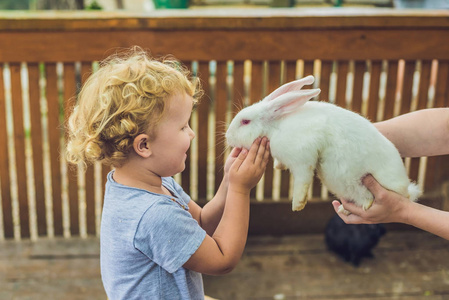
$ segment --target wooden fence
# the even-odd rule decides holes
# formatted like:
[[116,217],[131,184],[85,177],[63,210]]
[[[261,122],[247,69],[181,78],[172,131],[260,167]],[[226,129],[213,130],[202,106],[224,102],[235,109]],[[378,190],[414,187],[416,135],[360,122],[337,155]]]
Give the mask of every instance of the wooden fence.
[[[186,170],[176,178],[195,201],[204,202],[211,198],[221,178],[223,162],[227,151],[223,135],[226,127],[236,109],[257,101],[281,84],[309,74],[315,74],[316,84],[322,91],[318,100],[326,100],[361,113],[374,122],[422,108],[447,106],[449,88],[449,11],[404,11],[385,9],[364,10],[350,9],[274,9],[238,10],[214,10],[156,11],[150,15],[78,12],[52,13],[0,12],[0,184],[1,192],[0,223],[0,239],[98,235],[105,175],[110,169],[100,165],[91,166],[85,174],[69,167],[64,159],[64,124],[81,83],[95,70],[97,62],[121,48],[137,45],[149,50],[155,57],[171,54],[193,69],[202,82],[206,94],[192,118],[192,126],[198,135],[192,145]],[[438,187],[448,176],[448,156],[405,159],[410,176],[428,190]],[[290,195],[290,176],[288,172],[269,169],[253,194],[256,204],[287,203]],[[327,190],[316,181],[308,195],[312,202],[330,199]],[[262,222],[266,215],[257,215],[256,209],[255,222]]]

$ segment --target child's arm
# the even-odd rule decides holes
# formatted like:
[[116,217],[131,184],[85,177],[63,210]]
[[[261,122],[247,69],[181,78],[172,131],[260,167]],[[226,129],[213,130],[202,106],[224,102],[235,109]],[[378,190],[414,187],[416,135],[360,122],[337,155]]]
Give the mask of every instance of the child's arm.
[[[243,251],[247,237],[249,219],[250,191],[257,183],[264,173],[269,157],[269,143],[266,138],[259,139],[254,142],[249,151],[245,149],[241,150],[229,170],[229,184],[222,216],[220,221],[215,231],[212,236],[207,235],[199,248],[184,265],[184,267],[201,273],[212,275],[224,274],[230,272],[235,266],[239,260]],[[191,212],[193,216],[197,215],[199,211],[196,210]]]
[[202,228],[206,231],[208,235],[213,235],[221,219],[224,209],[229,183],[229,170],[235,160],[238,156],[241,150],[240,148],[234,148],[231,152],[225,164],[224,168],[224,172],[223,179],[214,197],[202,208],[194,202],[192,201],[189,202],[189,210],[192,215],[198,222]]

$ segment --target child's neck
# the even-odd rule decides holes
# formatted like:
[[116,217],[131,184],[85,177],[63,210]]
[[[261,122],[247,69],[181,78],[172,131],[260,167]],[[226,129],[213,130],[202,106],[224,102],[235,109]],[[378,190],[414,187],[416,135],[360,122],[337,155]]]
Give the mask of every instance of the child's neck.
[[113,176],[114,181],[120,184],[128,186],[142,189],[147,190],[154,193],[171,195],[169,191],[162,185],[162,178],[158,175],[154,173],[149,170],[142,168],[137,168],[130,164],[126,164],[121,167],[115,168]]

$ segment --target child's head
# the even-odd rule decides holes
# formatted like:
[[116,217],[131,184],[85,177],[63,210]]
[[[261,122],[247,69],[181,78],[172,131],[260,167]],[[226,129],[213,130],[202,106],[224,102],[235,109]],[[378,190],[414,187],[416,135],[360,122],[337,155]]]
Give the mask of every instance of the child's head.
[[183,67],[180,62],[173,59],[155,60],[149,57],[147,53],[137,47],[124,54],[114,55],[101,62],[99,70],[92,74],[85,83],[78,97],[78,102],[73,111],[68,124],[69,138],[67,146],[67,158],[70,163],[89,163],[98,161],[118,167],[126,160],[133,146],[133,139],[140,134],[147,133],[152,139],[156,127],[166,111],[167,101],[177,94],[186,94],[196,99],[201,93],[197,80],[190,79],[188,70]]

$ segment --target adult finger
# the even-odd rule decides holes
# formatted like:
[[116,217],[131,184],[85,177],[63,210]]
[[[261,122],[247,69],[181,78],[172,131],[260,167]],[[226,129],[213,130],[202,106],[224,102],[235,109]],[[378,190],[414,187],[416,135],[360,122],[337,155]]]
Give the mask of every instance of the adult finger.
[[378,194],[383,188],[371,174],[369,174],[363,178],[362,181],[362,182],[367,189],[374,195]]
[[346,204],[343,208],[343,206],[339,201],[335,200],[332,203],[333,207],[335,211],[342,220],[347,224],[357,224],[364,223],[362,218],[361,217],[357,215],[352,213],[346,214],[345,211],[350,212],[346,210]]
[[359,206],[352,202],[345,199],[341,199],[342,203],[344,206],[345,210],[346,210],[353,214],[359,215],[364,214],[365,211],[364,210],[361,206]]
[[337,200],[333,200],[335,201],[332,201],[332,205],[336,213],[339,213],[339,209],[342,204],[338,201]]
[[[345,210],[343,206],[339,201],[335,200],[333,202],[332,200],[332,205],[335,211],[340,218],[346,223],[348,222],[348,217],[350,214],[349,212]],[[346,212],[348,213],[345,213]]]

